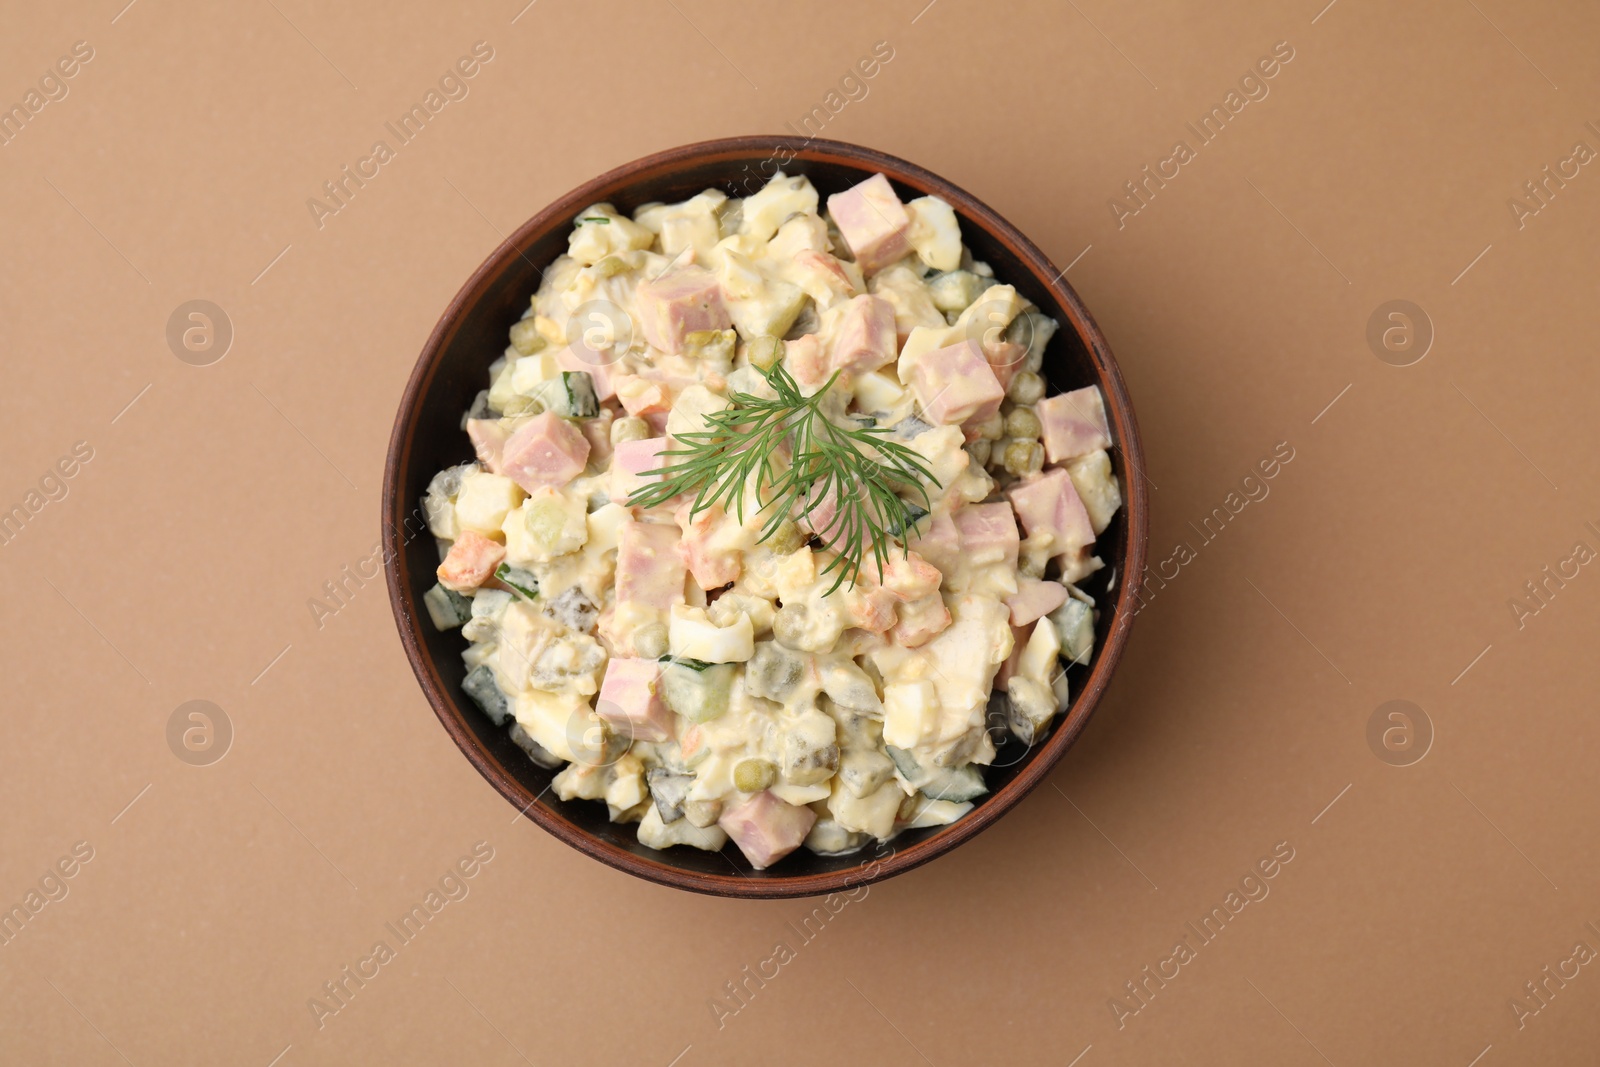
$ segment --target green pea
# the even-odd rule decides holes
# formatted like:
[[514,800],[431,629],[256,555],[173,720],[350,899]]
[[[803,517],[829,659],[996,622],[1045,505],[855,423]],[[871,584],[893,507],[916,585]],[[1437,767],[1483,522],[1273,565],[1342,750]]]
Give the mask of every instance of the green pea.
[[802,605],[793,604],[782,607],[774,616],[773,627],[774,636],[778,643],[789,649],[798,651],[803,650],[807,611]]
[[1046,386],[1044,380],[1040,375],[1030,370],[1024,370],[1014,376],[1007,390],[1006,396],[1019,405],[1033,405],[1044,397]]
[[1041,470],[1043,465],[1044,457],[1043,447],[1036,441],[1013,440],[1006,447],[1004,455],[1004,469],[1009,473],[1018,477]]
[[1037,440],[1042,432],[1042,424],[1031,407],[1018,407],[1007,416],[1005,428],[1007,435],[1016,439]]
[[625,416],[614,421],[611,425],[609,432],[610,439],[613,445],[631,441],[648,439],[651,435],[650,427],[644,419],[634,416]]
[[980,438],[992,441],[997,440],[1004,436],[1005,419],[998,411],[977,424],[977,432]]
[[734,784],[741,792],[748,793],[761,792],[777,782],[777,768],[772,762],[762,759],[745,759],[736,764],[733,772]]

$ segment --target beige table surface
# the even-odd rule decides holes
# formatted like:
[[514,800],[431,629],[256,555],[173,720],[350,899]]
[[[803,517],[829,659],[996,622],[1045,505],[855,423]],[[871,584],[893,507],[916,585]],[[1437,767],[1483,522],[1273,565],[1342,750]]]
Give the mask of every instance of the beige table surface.
[[[1491,0],[1007,4],[946,0],[793,8],[703,0],[378,3],[71,1],[9,6],[0,38],[0,102],[38,105],[0,147],[0,508],[27,516],[0,546],[8,734],[0,778],[0,906],[25,909],[0,948],[0,1062],[24,1064],[974,1064],[1589,1064],[1600,1054],[1600,859],[1595,850],[1595,695],[1600,536],[1594,360],[1600,193],[1600,8]],[[813,904],[724,902],[654,887],[589,861],[514,815],[451,745],[411,678],[379,581],[319,621],[307,603],[373,549],[383,455],[402,384],[443,305],[507,231],[587,176],[651,151],[713,136],[783,130],[820,107],[826,134],[914,159],[988,200],[1061,262],[1108,334],[1138,406],[1154,486],[1151,560],[1167,566],[1096,720],[1044,787],[972,844],[797,930]],[[492,59],[334,215],[306,206],[477,43]],[[412,942],[340,1003],[324,992],[476,846],[490,858]],[[220,306],[233,334],[224,359],[196,367],[168,347],[168,317],[191,299]],[[168,744],[168,723],[189,700],[212,701],[221,761],[185,764]],[[876,46],[893,54],[869,82],[841,82]],[[794,954],[763,986],[749,979],[782,941]],[[1294,456],[1269,483],[1244,480],[1277,450]],[[1208,143],[1190,129],[1217,106],[1228,122]],[[1231,919],[1211,941],[1192,930],[1216,906]]]

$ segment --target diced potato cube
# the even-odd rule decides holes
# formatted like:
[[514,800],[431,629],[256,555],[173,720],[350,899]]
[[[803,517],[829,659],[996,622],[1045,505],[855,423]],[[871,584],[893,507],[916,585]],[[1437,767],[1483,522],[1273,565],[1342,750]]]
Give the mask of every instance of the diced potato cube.
[[1108,453],[1104,450],[1097,450],[1066,463],[1067,472],[1083,503],[1096,536],[1104,531],[1122,503],[1120,486],[1112,470]]
[[569,236],[568,249],[573,259],[584,266],[589,266],[612,254],[649,248],[656,237],[650,230],[618,214],[610,204],[603,203],[591,206],[579,214],[573,233]]
[[796,213],[816,214],[819,202],[818,192],[804,175],[787,177],[780,171],[760,190],[743,201],[741,233],[754,236],[763,241],[771,240],[785,219]]
[[524,495],[522,489],[509,478],[485,471],[470,471],[463,475],[460,489],[455,504],[455,516],[460,529],[473,531],[486,536],[499,536],[507,513],[520,504]]
[[926,196],[911,201],[904,206],[912,221],[907,236],[912,247],[924,262],[935,269],[943,271],[955,270],[960,264],[962,248],[958,222],[952,206],[938,197]]
[[846,829],[867,833],[879,839],[887,838],[892,833],[900,804],[905,795],[896,783],[889,781],[867,796],[859,798],[837,781],[828,802],[828,810],[836,821]]

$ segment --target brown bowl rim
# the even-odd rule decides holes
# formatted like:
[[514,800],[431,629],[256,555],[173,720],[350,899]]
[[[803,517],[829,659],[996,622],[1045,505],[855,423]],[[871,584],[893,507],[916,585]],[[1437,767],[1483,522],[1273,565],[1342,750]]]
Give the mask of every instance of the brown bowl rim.
[[966,225],[977,225],[1011,250],[1055,298],[1093,361],[1126,471],[1138,474],[1144,470],[1142,444],[1127,387],[1101,330],[1063,274],[1033,242],[981,200],[925,168],[877,150],[843,142],[815,139],[795,148],[795,138],[778,135],[747,135],[686,144],[641,157],[585,182],[542,209],[497,246],[452,299],[425,343],[401,399],[385,462],[381,520],[387,587],[402,645],[418,682],[445,730],[477,770],[511,804],[547,832],[581,852],[636,877],[680,889],[725,897],[768,899],[814,896],[871,884],[911,870],[959,846],[994,823],[1037,787],[1077,740],[1095,710],[1122,655],[1135,612],[1131,601],[1145,567],[1148,536],[1148,497],[1144,477],[1123,477],[1126,546],[1116,584],[1113,622],[1083,684],[1049,738],[1016,775],[973,812],[923,840],[839,871],[790,875],[770,870],[758,878],[687,871],[628,851],[594,837],[570,823],[539,796],[534,796],[478,743],[427,654],[420,635],[421,618],[410,595],[403,536],[405,502],[399,499],[419,413],[419,399],[438,369],[441,355],[470,307],[480,299],[507,261],[552,227],[566,224],[578,211],[652,172],[669,171],[685,164],[746,161],[757,155],[846,164],[884,173],[898,183],[948,200]]

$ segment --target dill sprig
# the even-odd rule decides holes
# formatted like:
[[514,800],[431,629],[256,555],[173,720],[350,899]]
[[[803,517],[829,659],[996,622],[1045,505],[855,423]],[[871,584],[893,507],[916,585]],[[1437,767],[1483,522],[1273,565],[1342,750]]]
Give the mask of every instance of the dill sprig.
[[[780,361],[761,371],[777,396],[771,399],[743,392],[733,393],[728,408],[705,416],[708,429],[676,435],[681,447],[657,453],[670,461],[663,467],[643,473],[662,477],[632,493],[628,501],[631,506],[656,507],[679,495],[693,494],[690,518],[720,503],[743,523],[746,488],[753,488],[759,501],[764,487],[768,495],[756,512],[772,510],[759,535],[760,542],[771,538],[799,508],[808,512],[830,496],[838,508],[834,517],[817,533],[839,553],[823,569],[823,574],[838,570],[830,595],[847,580],[854,584],[869,554],[876,562],[880,580],[895,536],[904,536],[930,503],[923,479],[938,483],[920,453],[889,438],[889,427],[842,427],[826,417],[821,402],[838,377],[836,372],[821,389],[807,397]],[[897,489],[916,493],[925,507],[919,509],[899,495]],[[779,459],[786,444],[792,459],[784,470]]]

